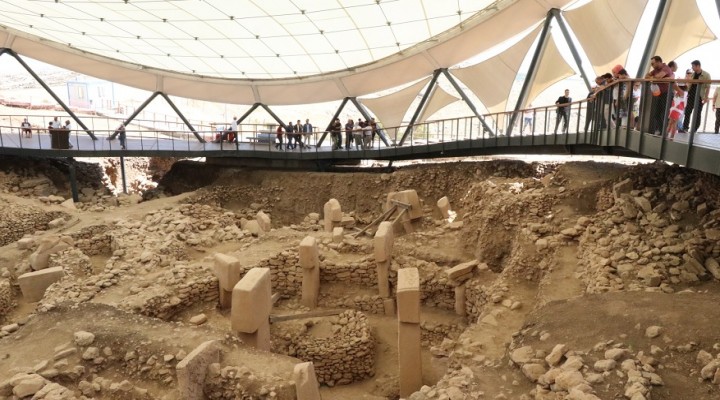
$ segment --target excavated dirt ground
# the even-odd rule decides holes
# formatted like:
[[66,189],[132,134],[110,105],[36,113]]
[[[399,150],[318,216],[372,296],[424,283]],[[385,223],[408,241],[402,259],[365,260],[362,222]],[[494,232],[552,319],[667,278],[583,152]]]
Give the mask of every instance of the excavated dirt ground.
[[[346,237],[338,244],[322,229],[323,205],[334,197],[359,229],[380,215],[388,192],[415,189],[423,202],[423,217],[414,223],[415,232],[395,237],[392,270],[415,266],[422,272],[423,387],[408,399],[707,400],[720,398],[720,266],[720,178],[658,163],[634,166],[598,162],[530,163],[515,161],[455,162],[404,167],[391,172],[324,173],[235,169],[178,161],[153,190],[131,196],[114,196],[107,177],[103,187],[91,187],[93,172],[84,173],[82,203],[74,210],[58,204],[69,196],[62,165],[0,160],[0,329],[0,399],[12,399],[27,374],[40,382],[27,399],[179,399],[174,366],[204,340],[218,339],[223,354],[220,364],[208,371],[204,394],[211,399],[294,399],[292,366],[300,361],[288,347],[291,335],[301,331],[318,340],[335,337],[339,317],[315,317],[271,324],[274,354],[250,349],[231,332],[228,310],[218,309],[217,280],[211,272],[214,253],[233,255],[244,265],[286,265],[295,256],[300,240],[309,235],[319,239],[323,266],[349,266],[354,272],[374,263],[371,236]],[[375,346],[373,377],[343,385],[340,376],[321,386],[323,400],[398,399],[398,320],[372,308],[378,288],[340,279],[321,283],[319,309],[359,310],[366,316]],[[16,279],[31,268],[31,253],[55,235],[71,236],[74,244],[49,257],[49,267],[63,267],[66,276],[48,288],[41,302],[25,301]],[[467,282],[466,316],[455,314],[444,270],[474,259],[480,263]],[[291,278],[272,310],[273,316],[308,312],[290,288]],[[260,211],[271,217],[273,230],[253,233],[247,224]],[[435,203],[446,195],[455,215],[444,221]],[[78,344],[72,337],[81,330],[95,335],[92,344]],[[207,322],[195,323],[201,313]]]

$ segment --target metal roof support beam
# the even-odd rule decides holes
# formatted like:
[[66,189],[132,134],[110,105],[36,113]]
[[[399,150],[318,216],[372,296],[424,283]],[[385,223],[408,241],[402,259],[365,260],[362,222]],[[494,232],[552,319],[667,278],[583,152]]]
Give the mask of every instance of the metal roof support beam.
[[279,124],[284,126],[284,124],[282,120],[270,109],[268,105],[261,103],[260,102],[260,107],[261,107]]
[[[649,67],[651,57],[653,57],[659,42],[661,30],[665,22],[669,9],[670,5],[668,0],[659,0],[658,8],[657,8],[654,20],[650,30],[644,51],[638,68],[638,72],[636,78],[640,79],[645,77]],[[715,0],[719,3],[720,3],[720,0]]]
[[403,135],[398,144],[398,146],[402,146],[407,137],[412,133],[415,123],[419,117],[422,111],[425,107],[430,96],[433,92],[437,83],[438,78],[443,71],[440,69],[436,69],[433,73],[432,78],[428,85],[426,90],[409,123]]
[[204,143],[206,142],[198,133],[189,121],[185,117],[181,112],[171,100],[168,95],[163,92],[158,93],[166,100],[171,107],[181,119],[190,130],[200,143]]
[[510,136],[520,110],[526,102],[529,95],[530,89],[535,79],[540,61],[544,53],[548,43],[548,40],[551,40],[550,34],[551,24],[553,17],[552,10],[548,12],[534,53],[519,96],[514,110],[515,112],[510,116],[510,120],[507,131],[507,135]]
[[[368,121],[372,118],[366,108],[358,101],[356,97],[349,97],[348,99],[353,103],[363,117]],[[387,147],[390,147],[391,145],[384,130],[385,129],[377,129],[377,133],[380,138]]]
[[[237,121],[237,123],[238,125],[242,123],[251,113],[261,105],[261,103],[254,103]],[[281,123],[281,125],[283,125],[284,126],[285,125]]]
[[484,118],[477,110],[475,106],[465,93],[461,88],[454,77],[450,74],[447,68],[443,68],[442,71],[448,80],[456,90],[463,100],[470,108],[471,110],[479,120],[482,125],[484,129],[490,133],[490,135],[494,136],[494,132],[486,122]]
[[54,92],[24,61],[17,53],[10,49],[4,48],[0,55],[4,54],[8,54],[17,60],[23,67],[53,98],[70,116],[93,140],[97,140],[97,138],[94,134],[75,114]]
[[324,132],[322,134],[316,145],[316,147],[320,147],[330,130],[335,119],[338,118],[343,109],[349,100],[350,99],[349,97],[345,97],[342,101]]
[[558,24],[566,42],[570,50],[574,60],[577,66],[586,85],[588,92],[592,87],[587,74],[584,68],[578,51],[570,35],[570,31],[562,15],[562,11],[556,8],[549,10],[554,16]]
[[[155,92],[147,99],[137,108],[135,110],[123,123],[126,127],[133,121],[135,117],[140,114],[144,108],[152,102],[152,100],[160,94],[160,92]],[[108,140],[113,140],[118,136],[119,132],[117,131],[108,137]]]

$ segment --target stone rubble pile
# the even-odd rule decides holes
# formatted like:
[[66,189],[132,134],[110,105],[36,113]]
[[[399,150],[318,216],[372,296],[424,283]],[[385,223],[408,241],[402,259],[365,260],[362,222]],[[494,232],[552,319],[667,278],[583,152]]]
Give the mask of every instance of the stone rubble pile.
[[261,375],[244,366],[223,366],[217,362],[209,365],[205,379],[204,392],[208,399],[229,400],[249,398],[270,399],[295,399],[295,382],[284,381],[272,375]]
[[711,210],[703,195],[700,181],[692,181],[681,172],[668,177],[666,182],[658,186],[648,186],[635,189],[638,185],[628,178],[613,186],[614,205],[591,220],[581,218],[576,226],[579,236],[579,261],[584,270],[588,293],[627,290],[661,291],[672,294],[679,285],[720,278],[720,210]]

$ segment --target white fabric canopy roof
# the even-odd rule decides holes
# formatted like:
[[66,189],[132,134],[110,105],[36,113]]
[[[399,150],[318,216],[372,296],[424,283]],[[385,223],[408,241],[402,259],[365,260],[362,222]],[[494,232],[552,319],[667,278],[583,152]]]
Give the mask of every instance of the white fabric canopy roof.
[[663,27],[661,33],[656,52],[657,55],[661,56],[666,63],[676,58],[685,52],[689,50],[716,39],[716,37],[707,26],[698,8],[695,0],[689,1],[676,1],[670,1],[670,7]]
[[[548,41],[547,45],[541,59],[535,79],[530,89],[528,99],[531,104],[537,98],[540,93],[555,83],[560,81],[575,74],[574,70],[570,66],[562,56],[559,51],[552,36]],[[528,104],[523,104],[522,107],[524,107]],[[561,92],[558,96],[562,95]]]
[[418,119],[418,122],[423,122],[430,118],[437,112],[446,106],[459,100],[458,98],[450,94],[441,87],[436,85],[435,89],[431,95],[431,97],[422,111],[421,115]]
[[533,42],[537,36],[539,29],[537,29],[514,45],[498,55],[473,66],[451,70],[452,74],[461,80],[479,99],[491,113],[505,111],[508,97],[513,83],[520,67]]
[[[262,102],[269,105],[314,103],[335,100],[347,96],[361,96],[394,87],[427,76],[440,67],[451,67],[508,39],[542,21],[550,8],[563,8],[574,0],[514,0],[441,2],[436,0],[401,0],[377,2],[373,0],[332,0],[335,9],[328,9],[326,0],[277,0],[264,2],[245,0],[229,2],[219,0],[191,1],[134,0],[130,2],[65,0],[58,2],[29,2],[22,0],[0,1],[0,44],[22,55],[88,75],[150,91],[161,90],[168,94],[210,101],[244,104]],[[362,7],[376,7],[367,17],[356,17]],[[423,28],[418,24],[420,8],[423,12]],[[442,19],[445,23],[428,22]]]
[[381,123],[384,128],[399,127],[410,105],[425,85],[429,82],[430,78],[428,77],[408,87],[386,96],[367,99],[360,99],[361,103],[371,110],[376,117],[376,120]]
[[564,17],[568,22],[589,58],[597,75],[601,75],[608,72],[617,64],[625,65],[630,47],[639,23],[648,0],[595,0],[579,8],[564,13]]

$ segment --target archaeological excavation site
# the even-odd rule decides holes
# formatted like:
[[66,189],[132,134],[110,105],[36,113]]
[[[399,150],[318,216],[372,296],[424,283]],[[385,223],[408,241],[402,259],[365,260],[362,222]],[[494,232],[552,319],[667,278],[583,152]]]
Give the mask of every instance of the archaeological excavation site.
[[[121,189],[117,159],[38,159],[4,156],[0,164],[0,399],[110,399],[447,400],[498,399],[521,400],[718,400],[720,388],[720,177],[665,163],[617,163],[618,159],[571,159],[536,162],[496,158],[435,161],[397,166],[363,165],[323,172],[247,169],[191,160],[127,158],[128,194]],[[80,202],[72,201],[69,168],[76,173]]]

